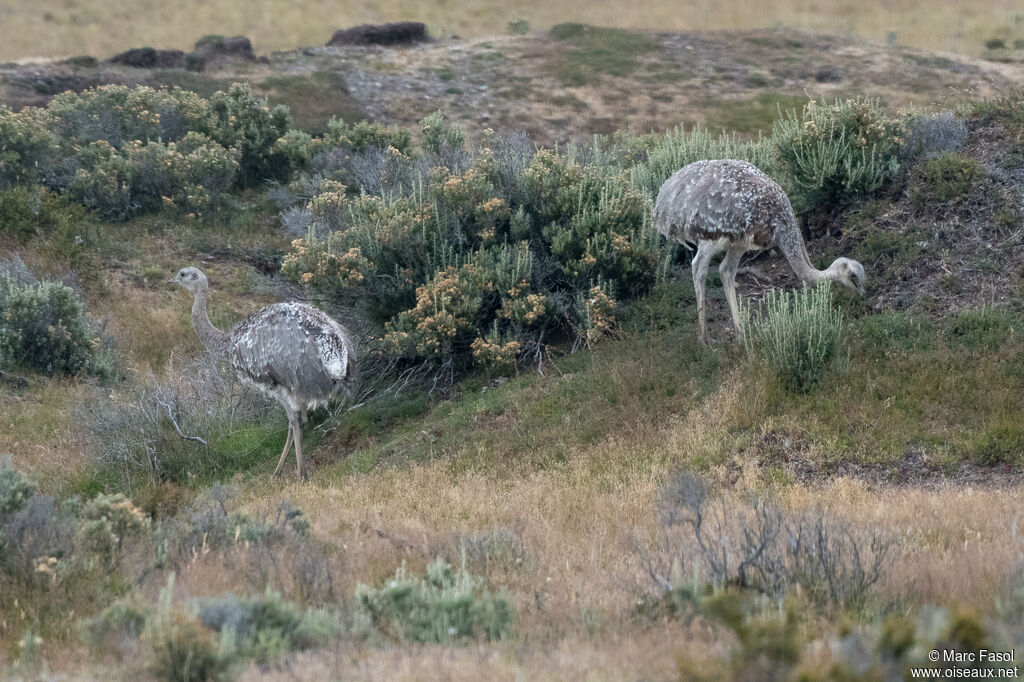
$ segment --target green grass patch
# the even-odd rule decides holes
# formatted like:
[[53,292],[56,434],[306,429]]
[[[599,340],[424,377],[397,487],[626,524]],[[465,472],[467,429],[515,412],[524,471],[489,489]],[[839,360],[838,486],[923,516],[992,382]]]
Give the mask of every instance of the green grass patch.
[[556,57],[551,65],[553,75],[566,86],[580,87],[598,82],[602,76],[628,77],[637,70],[643,58],[659,49],[656,42],[644,35],[637,32],[618,29],[598,27],[575,23],[567,23],[554,26],[549,33],[552,38],[566,46],[566,50]]
[[807,101],[806,96],[769,92],[765,92],[749,98],[737,100],[721,100],[712,104],[707,114],[706,119],[709,129],[748,134],[770,131],[773,123],[780,118],[780,111],[784,114],[789,111],[799,111]]
[[268,96],[271,102],[287,104],[290,110],[294,127],[319,136],[327,131],[327,124],[332,116],[337,116],[345,120],[360,120],[366,117],[358,102],[349,95],[343,76],[337,72],[318,71],[310,74],[271,77],[262,81],[259,86],[259,91]]

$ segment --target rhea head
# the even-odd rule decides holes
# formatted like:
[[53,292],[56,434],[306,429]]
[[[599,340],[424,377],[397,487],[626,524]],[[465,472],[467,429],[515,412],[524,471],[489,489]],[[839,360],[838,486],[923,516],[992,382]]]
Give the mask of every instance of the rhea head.
[[862,296],[865,294],[866,276],[862,264],[855,260],[843,257],[840,257],[835,260],[828,270],[832,275],[832,279],[855,291]]
[[208,281],[204,273],[196,267],[185,267],[180,270],[175,277],[171,279],[168,283],[175,283],[194,293],[200,290],[204,290],[208,288]]

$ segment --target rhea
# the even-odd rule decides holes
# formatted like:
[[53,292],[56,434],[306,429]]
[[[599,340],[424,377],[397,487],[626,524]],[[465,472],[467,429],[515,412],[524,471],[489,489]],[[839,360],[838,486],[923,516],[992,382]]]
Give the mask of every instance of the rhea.
[[194,294],[191,318],[192,325],[201,342],[212,354],[226,360],[240,381],[277,400],[286,411],[289,428],[285,445],[274,473],[279,475],[294,442],[298,477],[303,481],[307,476],[302,449],[302,424],[305,420],[306,410],[327,404],[340,393],[351,394],[357,380],[355,349],[348,331],[323,311],[307,304],[296,302],[277,303],[259,310],[237,324],[228,332],[221,331],[212,324],[207,313],[208,279],[202,271],[191,266],[181,269],[169,283],[176,283]]
[[742,256],[749,251],[779,250],[802,281],[812,283],[827,280],[836,281],[864,295],[865,270],[859,262],[845,257],[837,258],[826,270],[818,270],[812,265],[791,204],[783,189],[754,165],[741,160],[702,160],[685,166],[674,174],[661,186],[654,208],[654,223],[657,230],[666,237],[697,249],[691,265],[698,310],[698,336],[702,343],[708,343],[704,291],[710,260],[720,253],[724,253],[719,270],[737,334],[743,334],[735,287],[736,276]]

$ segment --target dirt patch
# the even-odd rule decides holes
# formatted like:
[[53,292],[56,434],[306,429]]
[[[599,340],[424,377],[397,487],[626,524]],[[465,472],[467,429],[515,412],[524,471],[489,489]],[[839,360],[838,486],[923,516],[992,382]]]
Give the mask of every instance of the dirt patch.
[[750,471],[744,471],[752,466],[757,471],[765,472],[774,469],[803,484],[811,484],[838,478],[854,478],[862,480],[875,488],[913,487],[936,488],[948,482],[994,488],[1014,488],[1024,482],[1024,469],[1015,465],[982,466],[966,461],[961,461],[951,464],[935,460],[918,448],[910,447],[896,460],[884,462],[867,462],[852,460],[829,461],[815,455],[800,434],[784,430],[771,430],[761,436],[735,456],[717,478],[717,483],[725,487],[734,487]]
[[[770,125],[775,101],[791,102],[803,96],[830,97],[864,94],[881,98],[891,111],[914,102],[959,103],[966,93],[975,98],[992,96],[1024,79],[1024,65],[988,63],[969,59],[924,54],[899,48],[868,47],[850,40],[789,30],[665,33],[592,28],[576,24],[548,34],[412,43],[396,49],[373,43],[279,51],[257,61],[246,38],[211,37],[201,41],[189,59],[199,59],[211,77],[222,82],[318,77],[321,83],[343,82],[347,92],[325,104],[308,97],[291,105],[296,119],[316,126],[332,113],[352,118],[364,116],[390,124],[411,125],[437,109],[469,129],[526,130],[538,143],[549,144],[620,129],[641,132],[666,129],[679,124],[705,124],[719,129],[722,106],[741,103],[745,115],[727,124],[752,135]],[[110,63],[89,67],[76,68],[58,64],[8,65],[0,66],[0,102],[14,108],[45,103],[49,96],[65,89],[78,90],[102,82],[147,83],[175,70],[130,68]]]

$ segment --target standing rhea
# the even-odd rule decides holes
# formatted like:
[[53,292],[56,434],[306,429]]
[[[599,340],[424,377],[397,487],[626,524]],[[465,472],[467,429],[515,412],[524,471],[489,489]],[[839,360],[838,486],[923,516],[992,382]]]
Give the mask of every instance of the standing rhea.
[[356,382],[355,350],[348,331],[321,310],[306,304],[294,302],[273,304],[254,313],[225,333],[214,327],[209,318],[206,306],[209,287],[205,274],[196,268],[186,266],[171,280],[192,292],[194,296],[191,320],[199,339],[210,352],[227,360],[241,381],[276,399],[285,409],[289,425],[288,437],[273,475],[279,474],[294,440],[299,479],[306,479],[301,443],[302,427],[307,409],[325,405],[340,392],[350,394]]
[[698,308],[698,333],[700,341],[707,343],[704,287],[710,261],[718,253],[725,252],[719,270],[737,332],[743,334],[735,288],[735,280],[741,257],[748,251],[778,248],[801,280],[812,283],[827,279],[836,281],[864,295],[865,270],[859,262],[840,256],[825,270],[818,270],[812,266],[789,199],[779,185],[750,163],[737,160],[702,160],[685,166],[669,178],[660,188],[654,211],[655,226],[662,235],[697,249],[692,264],[692,273]]

